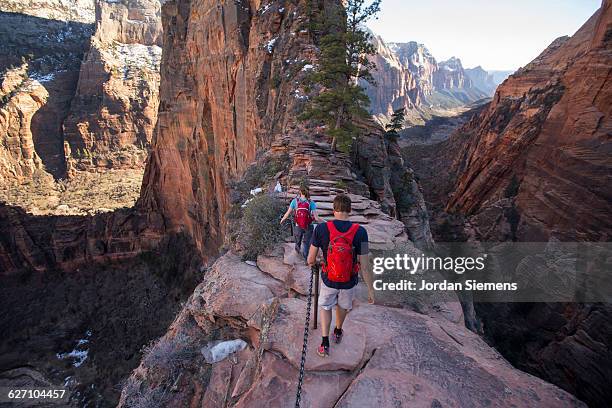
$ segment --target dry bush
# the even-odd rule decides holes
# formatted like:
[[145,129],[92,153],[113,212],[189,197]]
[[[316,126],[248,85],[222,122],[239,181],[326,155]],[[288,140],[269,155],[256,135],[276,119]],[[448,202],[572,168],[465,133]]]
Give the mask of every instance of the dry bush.
[[126,381],[122,392],[125,398],[125,405],[130,408],[155,408],[164,406],[167,399],[167,390],[165,387],[153,388],[145,388],[141,382],[130,377]]
[[283,229],[279,222],[285,209],[284,203],[280,200],[274,197],[264,194],[253,198],[246,206],[244,210],[238,238],[238,242],[243,251],[243,259],[250,260],[255,260],[259,254],[270,248],[275,243],[282,239],[283,235]]
[[153,369],[157,371],[163,376],[170,379],[177,375],[183,365],[196,356],[198,352],[197,345],[190,341],[188,337],[184,335],[179,334],[174,337],[163,337],[143,349],[143,356],[142,363],[145,367]]

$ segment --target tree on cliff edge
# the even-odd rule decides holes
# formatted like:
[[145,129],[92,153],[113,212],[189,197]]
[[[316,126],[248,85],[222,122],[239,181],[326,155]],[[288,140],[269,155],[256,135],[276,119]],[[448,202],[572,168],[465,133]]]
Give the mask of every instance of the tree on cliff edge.
[[348,0],[345,7],[340,7],[334,10],[326,10],[318,17],[323,34],[320,40],[320,50],[319,65],[310,78],[313,83],[322,86],[322,91],[310,101],[301,117],[305,120],[312,119],[324,121],[329,129],[328,133],[332,136],[332,152],[337,146],[346,151],[351,144],[351,137],[355,132],[352,118],[369,116],[367,109],[369,100],[362,87],[357,82],[362,79],[374,85],[374,81],[370,71],[376,67],[367,57],[375,53],[375,49],[371,42],[371,35],[364,27],[365,22],[374,17],[380,10],[381,0],[375,0],[366,5],[366,0]]
[[390,122],[385,126],[386,134],[387,138],[396,139],[399,137],[399,131],[403,130],[405,119],[405,108],[399,108],[393,112]]

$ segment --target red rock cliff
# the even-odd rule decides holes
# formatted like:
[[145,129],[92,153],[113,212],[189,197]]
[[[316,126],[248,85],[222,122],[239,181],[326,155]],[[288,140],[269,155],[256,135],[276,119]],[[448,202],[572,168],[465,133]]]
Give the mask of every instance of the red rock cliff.
[[67,159],[70,167],[84,170],[95,168],[141,167],[145,159],[156,121],[159,98],[159,65],[161,58],[161,37],[162,31],[159,1],[131,0],[127,2],[110,2],[98,0],[96,4],[96,31],[91,40],[90,49],[82,64],[75,96],[68,116],[63,125],[65,139],[70,145],[72,154]]
[[459,180],[446,209],[472,215],[515,207],[514,216],[507,220],[519,240],[545,240],[553,236],[568,240],[609,240],[612,233],[612,197],[609,186],[611,168],[612,96],[612,58],[610,51],[612,44],[612,4],[606,0],[599,11],[572,37],[558,39],[536,59],[513,75],[500,86],[489,108],[462,129],[469,138],[464,157],[458,162]]
[[33,115],[47,102],[48,92],[38,81],[27,79],[27,63],[22,66],[9,70],[5,73],[0,84],[0,183],[7,184],[11,181],[19,181],[32,176],[36,170],[42,170],[43,166],[41,159],[35,151],[33,137],[30,129]]
[[187,230],[201,245],[216,248],[222,239],[226,213],[229,206],[228,183],[239,176],[254,159],[258,150],[269,146],[274,136],[283,130],[288,121],[296,118],[292,108],[304,98],[292,79],[312,60],[313,47],[305,30],[306,22],[304,15],[297,12],[299,7],[305,7],[304,2],[295,3],[248,1],[177,0],[168,2],[163,6],[164,50],[162,62],[159,116],[156,135],[143,182],[140,206],[162,212],[169,230]]

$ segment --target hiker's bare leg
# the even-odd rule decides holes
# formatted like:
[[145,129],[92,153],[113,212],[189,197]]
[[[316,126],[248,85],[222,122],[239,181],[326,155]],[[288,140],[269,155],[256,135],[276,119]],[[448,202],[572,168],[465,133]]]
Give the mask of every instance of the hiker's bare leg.
[[329,336],[331,320],[332,318],[332,314],[331,310],[326,310],[322,308],[320,309],[321,321],[321,327],[322,335],[323,337],[327,337]]
[[341,329],[347,314],[347,310],[344,309],[337,305],[336,306],[336,328]]

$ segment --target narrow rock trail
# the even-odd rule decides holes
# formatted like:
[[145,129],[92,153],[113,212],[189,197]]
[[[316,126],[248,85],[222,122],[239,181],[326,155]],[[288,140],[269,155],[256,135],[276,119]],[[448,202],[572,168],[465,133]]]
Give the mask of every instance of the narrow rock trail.
[[[145,356],[124,387],[119,406],[134,406],[138,401],[162,398],[164,406],[219,407],[293,407],[301,355],[310,269],[293,248],[293,243],[279,243],[267,254],[258,257],[256,266],[248,264],[231,251],[219,258],[206,274],[166,334],[155,347],[181,354],[180,350],[197,350],[175,368],[167,368],[169,359],[155,359]],[[315,353],[321,336],[319,328],[310,332],[302,397],[302,407],[529,407],[571,407],[586,406],[569,394],[550,384],[514,368],[475,334],[464,328],[459,303],[452,312],[428,315],[401,308],[367,304],[366,289],[362,287],[345,324],[345,338],[340,345],[332,344],[329,358],[321,358]],[[373,249],[387,249],[397,244],[409,244],[402,223],[383,213],[379,204],[367,198],[368,188],[351,172],[347,156],[339,154],[330,160],[327,143],[298,140],[287,136],[273,145],[273,151],[288,151],[294,162],[284,180],[295,180],[304,175],[309,175],[312,198],[317,201],[322,218],[331,218],[332,198],[346,187],[350,190],[354,209],[352,219],[364,225],[368,231]],[[210,339],[230,340],[238,337],[248,340],[248,347],[213,365],[204,364],[199,349]],[[290,198],[297,187],[292,185],[289,190]]]
[[369,194],[369,188],[351,169],[350,159],[347,154],[338,152],[330,156],[330,147],[328,143],[300,137],[294,133],[293,136],[286,135],[273,144],[271,152],[288,152],[293,162],[287,175],[283,177],[283,185],[289,185],[287,198],[290,199],[298,195],[299,182],[303,178],[307,178],[312,200],[316,202],[319,215],[325,220],[333,219],[333,200],[337,193],[349,193],[352,203],[352,212],[350,220],[362,224],[367,228],[371,247],[375,249],[390,249],[399,244],[408,242],[404,226],[400,221],[391,217],[383,212],[379,203],[368,198]]

